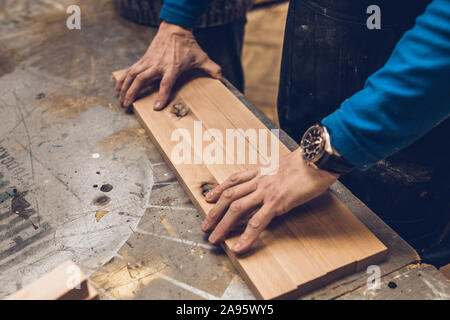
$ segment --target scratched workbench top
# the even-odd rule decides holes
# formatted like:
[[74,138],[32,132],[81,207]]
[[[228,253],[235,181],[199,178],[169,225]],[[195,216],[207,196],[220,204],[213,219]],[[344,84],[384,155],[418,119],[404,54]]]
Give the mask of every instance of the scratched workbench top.
[[[110,0],[90,1],[44,1],[19,0],[0,2],[0,298],[10,294],[69,258],[77,263],[89,277],[101,294],[101,299],[179,299],[254,298],[221,249],[210,245],[200,229],[201,218],[150,140],[133,115],[127,114],[119,107],[110,72],[131,65],[142,55],[154,35],[155,30],[129,22],[118,16]],[[388,259],[380,266],[383,288],[375,291],[366,289],[368,275],[364,273],[352,275],[302,297],[306,299],[360,298],[408,298],[412,289],[406,278],[416,276],[420,285],[418,298],[448,298],[450,293],[448,282],[431,266],[414,265],[419,259],[415,251],[338,182],[332,189],[348,206],[390,249]],[[66,26],[66,9],[71,3],[81,6],[81,30],[68,30]],[[269,127],[274,126],[230,86],[231,90]],[[285,135],[281,134],[282,141],[293,149],[297,145]],[[397,281],[396,287],[390,283]]]

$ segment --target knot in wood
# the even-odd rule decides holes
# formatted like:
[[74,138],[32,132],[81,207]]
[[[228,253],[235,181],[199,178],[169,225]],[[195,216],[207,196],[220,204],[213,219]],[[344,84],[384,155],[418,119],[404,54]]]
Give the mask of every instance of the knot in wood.
[[188,107],[181,103],[177,103],[172,106],[171,112],[177,116],[178,117],[182,117],[186,116],[189,112],[190,111]]

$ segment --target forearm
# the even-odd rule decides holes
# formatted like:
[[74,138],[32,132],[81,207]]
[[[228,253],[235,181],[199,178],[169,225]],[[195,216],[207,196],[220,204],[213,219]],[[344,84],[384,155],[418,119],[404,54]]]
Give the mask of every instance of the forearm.
[[366,169],[380,160],[412,143],[449,116],[450,107],[450,0],[434,0],[423,15],[419,17],[414,28],[407,32],[398,44],[386,65],[367,80],[365,88],[344,102],[338,110],[327,117],[322,122],[329,130],[333,146],[347,159],[360,169]]
[[212,0],[165,0],[160,14],[161,19],[170,23],[175,24],[181,26],[185,28],[192,28],[198,20],[206,10]]

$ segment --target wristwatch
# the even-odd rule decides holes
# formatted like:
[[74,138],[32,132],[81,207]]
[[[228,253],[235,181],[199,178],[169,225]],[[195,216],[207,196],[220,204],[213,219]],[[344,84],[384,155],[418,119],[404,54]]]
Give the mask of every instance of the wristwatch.
[[337,174],[344,174],[350,172],[354,169],[354,166],[340,155],[332,146],[330,137],[325,126],[319,124],[315,124],[308,129],[303,136],[300,145],[302,152],[303,158],[308,165]]

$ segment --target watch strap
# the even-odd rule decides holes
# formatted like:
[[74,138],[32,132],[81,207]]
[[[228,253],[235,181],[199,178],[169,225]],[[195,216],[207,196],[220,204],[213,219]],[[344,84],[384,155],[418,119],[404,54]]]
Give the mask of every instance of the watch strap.
[[345,174],[350,172],[355,168],[352,164],[342,157],[334,154],[325,153],[325,154],[320,160],[315,163],[316,166],[321,169],[332,173],[339,174]]

